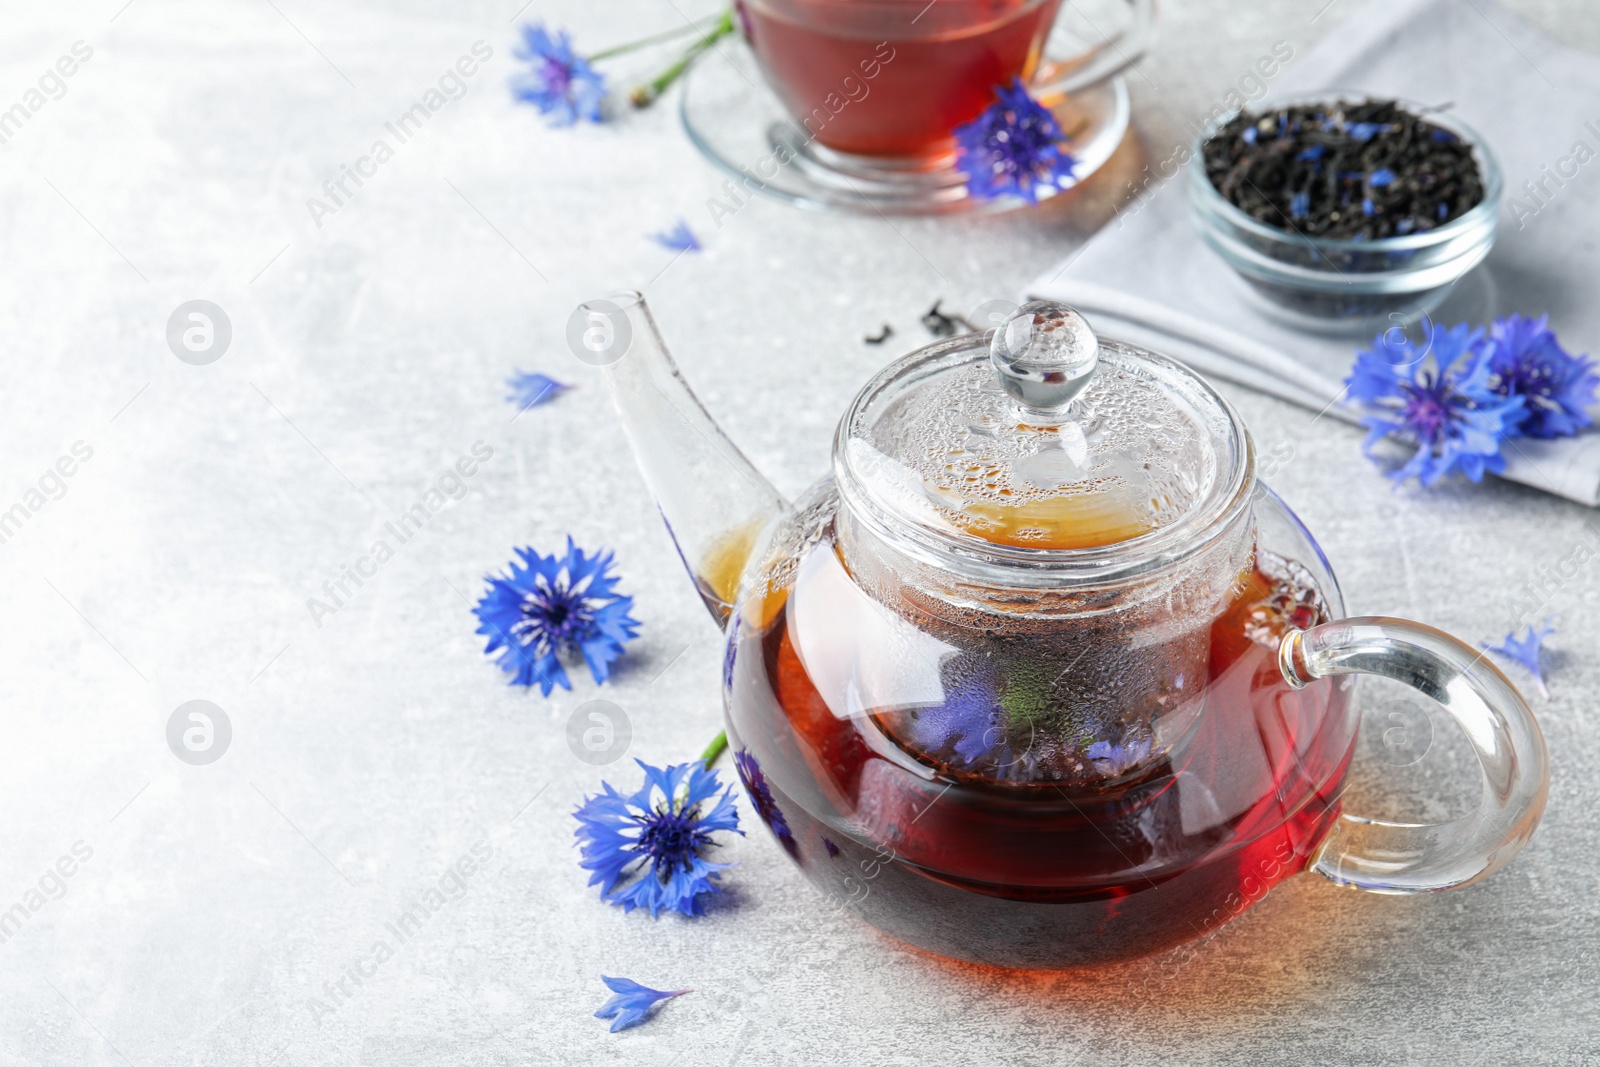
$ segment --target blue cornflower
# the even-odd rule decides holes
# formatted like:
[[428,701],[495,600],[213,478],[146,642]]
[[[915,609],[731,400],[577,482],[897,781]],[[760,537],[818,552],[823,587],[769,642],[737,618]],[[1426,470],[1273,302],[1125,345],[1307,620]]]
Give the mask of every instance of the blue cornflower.
[[1396,178],[1396,174],[1389,168],[1385,167],[1373,172],[1368,179],[1371,185],[1376,188],[1381,188],[1393,183]]
[[644,1021],[646,1015],[657,1002],[688,993],[692,990],[661,991],[652,989],[626,978],[614,978],[601,975],[601,981],[615,994],[593,1015],[597,1018],[614,1020],[608,1030],[613,1033]]
[[971,122],[953,131],[957,144],[957,169],[967,176],[967,187],[974,197],[986,200],[1010,193],[1036,203],[1041,189],[1064,189],[1070,184],[1077,161],[1061,146],[1066,137],[1051,112],[1031,98],[1019,77],[1010,88],[996,87],[996,101]]
[[1519,429],[1527,436],[1546,439],[1573,435],[1593,423],[1587,409],[1595,403],[1600,380],[1593,360],[1586,356],[1574,356],[1563,349],[1547,324],[1547,315],[1536,318],[1514,315],[1495,321],[1490,330],[1491,357],[1489,365],[1494,377],[1494,390],[1501,395],[1523,397],[1527,414]]
[[1307,192],[1301,191],[1293,194],[1291,198],[1290,210],[1291,218],[1300,219],[1308,217],[1309,213],[1309,196]]
[[768,827],[791,856],[798,858],[798,847],[792,832],[781,810],[777,805],[763,771],[754,755],[744,751],[734,753],[735,766],[759,818]]
[[1388,473],[1400,483],[1414,476],[1427,487],[1456,472],[1480,482],[1485,471],[1500,473],[1505,462],[1499,451],[1503,440],[1517,435],[1524,404],[1521,397],[1499,397],[1489,386],[1489,360],[1481,348],[1484,331],[1462,324],[1447,330],[1425,322],[1427,340],[1420,352],[1408,337],[1398,342],[1380,334],[1371,349],[1360,352],[1347,383],[1350,395],[1373,411],[1361,421],[1370,430],[1364,446],[1368,453],[1378,441],[1392,434],[1417,446],[1408,462]]
[[1303,150],[1297,155],[1297,159],[1304,161],[1318,162],[1327,149],[1324,145],[1317,144]]
[[523,410],[549,401],[572,387],[540,373],[518,371],[506,381],[512,391],[506,398]]
[[673,229],[650,235],[651,239],[670,251],[679,252],[700,252],[702,247],[686,222],[680,218]]
[[600,106],[605,90],[603,75],[594,69],[587,60],[573,51],[566,31],[550,34],[541,23],[522,26],[523,42],[515,51],[517,58],[531,62],[532,68],[513,79],[513,93],[516,99],[534,104],[553,126],[571,126],[580,118],[592,122],[601,122]]
[[531,548],[515,549],[522,563],[513,560],[507,576],[488,575],[489,588],[473,610],[482,623],[476,632],[489,636],[485,654],[503,650],[497,660],[502,669],[513,676],[510,684],[528,686],[537,682],[546,697],[556,685],[572,689],[559,657],[562,653],[581,653],[597,685],[606,682],[610,664],[624,653],[623,643],[635,637],[639,623],[629,615],[633,600],[614,591],[618,579],[608,573],[614,560],[610,551],[588,556],[568,537],[565,557],[543,556]]
[[1388,132],[1390,125],[1385,123],[1362,122],[1348,123],[1345,128],[1348,135],[1360,142],[1366,142],[1379,133]]
[[[602,793],[587,798],[573,813],[580,825],[575,834],[581,846],[581,867],[591,872],[588,885],[599,885],[601,899],[628,912],[642,906],[656,918],[664,908],[692,916],[703,915],[702,897],[719,891],[717,875],[732,865],[708,862],[704,854],[716,844],[710,834],[720,831],[740,832],[732,786],[717,794],[721,786],[716,773],[699,760],[660,769],[636,760],[645,773],[645,784],[633,795],[624,795],[604,781]],[[625,878],[633,879],[625,885],[617,885]]]
[[1543,638],[1554,634],[1553,618],[1548,618],[1538,629],[1529,624],[1527,638],[1518,638],[1515,631],[1508,633],[1499,645],[1483,644],[1484,649],[1499,653],[1522,664],[1530,671],[1541,696],[1548,698],[1548,691],[1542,676],[1539,662]]
[[1150,753],[1151,745],[1149,739],[1138,739],[1126,745],[1115,744],[1105,741],[1096,742],[1090,745],[1085,753],[1101,772],[1111,776],[1120,775],[1146,759]]
[[909,741],[921,751],[953,756],[952,762],[963,768],[973,767],[986,760],[1010,756],[1005,727],[1006,715],[1000,692],[1002,688],[988,660],[975,657],[957,657],[941,668],[942,703],[922,708],[905,723]]
[[1375,214],[1376,209],[1373,201],[1369,198],[1363,198],[1362,203],[1362,208],[1364,215],[1370,216]]

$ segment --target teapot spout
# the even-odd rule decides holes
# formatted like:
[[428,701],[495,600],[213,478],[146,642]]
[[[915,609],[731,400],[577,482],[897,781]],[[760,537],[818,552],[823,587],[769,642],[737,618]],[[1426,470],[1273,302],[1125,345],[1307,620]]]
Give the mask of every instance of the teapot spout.
[[737,597],[744,567],[760,533],[790,507],[712,419],[677,370],[641,293],[627,292],[580,306],[588,327],[582,341],[586,361],[599,364],[635,460],[702,599],[718,623],[725,628]]

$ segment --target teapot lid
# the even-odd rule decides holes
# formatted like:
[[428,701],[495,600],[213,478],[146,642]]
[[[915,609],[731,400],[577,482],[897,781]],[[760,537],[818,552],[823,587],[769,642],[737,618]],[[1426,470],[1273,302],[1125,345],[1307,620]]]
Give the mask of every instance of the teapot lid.
[[1204,531],[1242,504],[1254,479],[1250,437],[1231,407],[1199,375],[1173,360],[1124,343],[1098,338],[1077,310],[1050,300],[1024,303],[994,330],[934,344],[889,365],[862,390],[841,423],[835,445],[835,473],[847,503],[897,541],[908,539],[924,550],[996,567],[1053,573],[1061,581],[1096,580],[1182,555],[1208,540]]

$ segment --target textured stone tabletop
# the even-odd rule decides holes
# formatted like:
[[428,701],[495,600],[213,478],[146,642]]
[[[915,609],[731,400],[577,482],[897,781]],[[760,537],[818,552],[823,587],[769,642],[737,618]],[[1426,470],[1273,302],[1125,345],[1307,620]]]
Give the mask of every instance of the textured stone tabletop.
[[[624,287],[644,287],[682,366],[708,406],[782,491],[796,493],[824,471],[833,421],[873,369],[928,339],[917,318],[938,297],[961,309],[1017,291],[1106,220],[1142,164],[1134,141],[1086,188],[1035,211],[976,221],[823,217],[755,201],[715,226],[704,205],[723,182],[685,140],[673,101],[610,124],[554,132],[507,93],[518,0],[456,4],[7,0],[0,52],[0,325],[7,379],[0,401],[0,511],[24,505],[0,546],[0,913],[0,1064],[963,1063],[1600,1063],[1600,825],[1594,695],[1600,687],[1600,578],[1585,569],[1551,597],[1550,698],[1534,700],[1553,754],[1549,813],[1525,855],[1480,887],[1409,899],[1362,895],[1301,875],[1195,950],[1084,974],[1007,973],[940,962],[890,942],[824,905],[748,813],[726,896],[699,921],[603,907],[577,867],[569,811],[605,777],[631,777],[631,762],[593,768],[568,751],[568,715],[599,694],[627,709],[633,754],[658,763],[692,758],[720,727],[718,634],[681,571],[591,370],[569,355],[563,331],[577,301]],[[1476,643],[1506,633],[1511,590],[1594,536],[1580,507],[1509,485],[1396,492],[1360,457],[1358,435],[1274,401],[1228,388],[1259,439],[1297,442],[1273,483],[1318,534],[1356,610],[1429,621]],[[567,537],[614,549],[643,631],[602,693],[583,675],[548,699],[510,686],[482,653],[469,603],[519,544],[557,550]],[[1354,0],[1173,1],[1159,47],[1128,79],[1146,157],[1162,158],[1277,40],[1308,49],[1356,12]],[[1431,820],[1465,808],[1466,747],[1441,723],[1428,756],[1397,779],[1363,748],[1350,805]],[[520,14],[567,26],[588,49],[682,22],[671,0],[536,1]],[[335,211],[306,207],[465,55],[475,73]],[[692,990],[646,1025],[613,1036],[596,1018],[602,972]],[[178,360],[167,342],[169,317],[190,300],[213,301],[232,324],[226,352],[207,366]],[[188,700],[213,701],[232,728],[220,759],[191,766],[167,746],[168,719]],[[1600,16],[1583,0],[1541,0],[1512,7],[1565,42],[1600,54]],[[579,388],[517,418],[503,381],[515,369],[547,371]],[[678,259],[646,238],[683,216],[706,248]],[[448,501],[403,542],[385,527],[432,491]],[[306,607],[357,564],[374,573],[329,613]],[[401,941],[387,924],[430,895],[443,901]],[[896,333],[882,349],[860,341],[887,321]],[[362,564],[382,539],[393,557]]]

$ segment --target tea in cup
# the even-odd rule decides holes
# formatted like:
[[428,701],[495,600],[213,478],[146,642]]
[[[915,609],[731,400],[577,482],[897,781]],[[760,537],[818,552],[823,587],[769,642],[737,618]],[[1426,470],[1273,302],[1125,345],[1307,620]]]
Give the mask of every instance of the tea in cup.
[[766,77],[787,110],[809,136],[825,148],[855,156],[919,159],[949,154],[954,130],[978,117],[995,99],[995,90],[1022,78],[1036,98],[1056,97],[1112,76],[1141,52],[1153,26],[1152,0],[1133,0],[1134,27],[1096,49],[1065,62],[1046,60],[1045,45],[1062,5],[1061,0],[787,0],[737,0],[740,23]]

